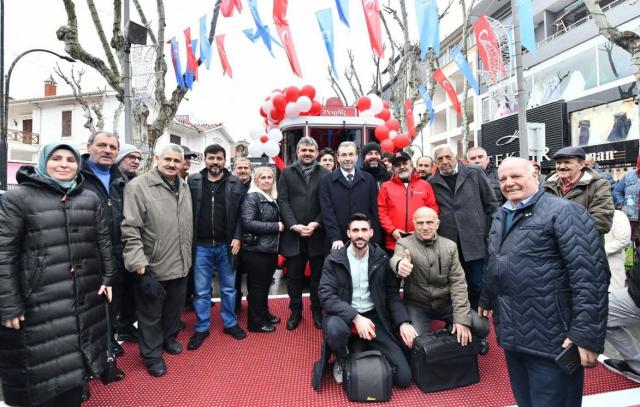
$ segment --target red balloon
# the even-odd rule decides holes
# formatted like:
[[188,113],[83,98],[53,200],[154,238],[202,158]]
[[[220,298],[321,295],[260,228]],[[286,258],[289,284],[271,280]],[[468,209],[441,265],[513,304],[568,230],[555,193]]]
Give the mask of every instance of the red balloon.
[[391,118],[391,115],[389,109],[383,109],[376,117],[381,119],[385,121],[385,122]]
[[314,100],[312,103],[311,109],[309,110],[308,115],[313,116],[320,116],[322,112],[322,106],[319,102]]
[[391,153],[394,151],[395,147],[394,143],[393,141],[389,139],[384,139],[386,140],[381,141],[380,145],[382,153],[383,152],[387,152]]
[[361,96],[357,101],[356,104],[357,109],[361,112],[366,110],[370,108],[371,106],[371,102],[369,98],[365,96]]
[[264,111],[262,107],[260,109],[260,115],[265,118],[267,117],[267,115]]
[[310,85],[304,85],[300,90],[300,92],[301,96],[305,96],[310,97],[308,98],[312,100],[314,99],[316,95],[316,91],[314,87]]
[[406,147],[410,144],[410,140],[407,134],[398,134],[393,140],[393,142],[396,148],[401,149]]
[[284,117],[284,112],[283,110],[279,110],[274,108],[274,109],[271,110],[270,115],[272,120],[274,121],[278,121],[283,119]]
[[389,129],[384,125],[380,125],[375,128],[375,136],[380,142],[389,138]]
[[260,137],[260,141],[263,143],[265,143],[269,141],[269,137],[267,135],[263,135]]
[[385,109],[389,109],[390,107],[390,105],[388,101],[384,101],[383,99],[383,106]]
[[278,110],[283,111],[285,110],[285,108],[287,101],[284,96],[280,95],[276,95],[272,100],[273,107]]
[[390,130],[400,131],[400,122],[396,119],[392,118],[388,120],[387,120],[385,124],[389,129]]
[[296,102],[298,98],[300,95],[300,91],[297,87],[293,86],[286,88],[284,93],[287,101],[292,102]]

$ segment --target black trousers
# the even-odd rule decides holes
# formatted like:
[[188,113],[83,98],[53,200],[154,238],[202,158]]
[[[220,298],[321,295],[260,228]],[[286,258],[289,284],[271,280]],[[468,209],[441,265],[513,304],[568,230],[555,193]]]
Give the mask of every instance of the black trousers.
[[[242,278],[243,274],[248,274],[248,270],[250,269],[247,265],[246,259],[254,254],[241,249],[237,259],[235,283],[236,293],[236,304],[239,305],[242,300]],[[277,254],[276,256],[276,262],[277,260]]]
[[[414,327],[419,335],[425,334],[430,331],[430,324],[432,320],[438,320],[443,321],[450,326],[453,322],[453,308],[451,304],[437,309],[431,310],[412,304],[404,303]],[[476,310],[471,309],[471,324],[469,327],[473,338],[487,338],[489,331],[489,323],[487,319],[480,317]]]
[[113,290],[113,296],[111,306],[112,326],[116,328],[116,332],[122,332],[132,328],[136,320],[135,293],[136,278],[134,273],[121,270],[117,272],[112,284]]
[[310,291],[311,307],[313,312],[319,312],[322,310],[318,296],[318,289],[321,276],[324,259],[323,255],[310,257],[308,254],[308,239],[300,238],[300,254],[292,257],[287,257],[287,289],[290,300],[289,307],[292,312],[302,312],[303,308],[302,303],[302,297],[305,280],[304,275],[307,263],[309,262],[311,271],[310,286]]
[[153,363],[162,357],[162,345],[176,338],[177,334],[181,311],[185,301],[187,277],[160,282],[166,292],[166,298],[162,299],[158,298],[152,299],[145,297],[138,282],[136,286],[136,298],[139,335],[139,343],[140,353],[145,363]]
[[[365,349],[377,350],[381,352],[387,359],[393,371],[393,381],[395,386],[402,387],[407,387],[411,384],[412,376],[411,370],[406,357],[399,343],[384,328],[378,316],[374,309],[362,315],[371,320],[375,325],[376,338],[372,341],[364,340],[357,341],[364,344]],[[358,336],[352,333],[351,328],[342,318],[334,315],[327,315],[323,320],[323,331],[325,339],[329,346],[339,359],[346,357],[347,353],[351,350],[350,345]]]
[[267,323],[269,310],[268,307],[268,295],[272,280],[277,264],[277,254],[262,253],[254,252],[243,252],[244,262],[248,271],[247,284],[248,292],[247,296],[248,304],[248,327],[251,329],[256,329]]
[[37,407],[79,407],[82,402],[82,386],[76,387],[58,395],[57,396],[42,403],[37,405]]

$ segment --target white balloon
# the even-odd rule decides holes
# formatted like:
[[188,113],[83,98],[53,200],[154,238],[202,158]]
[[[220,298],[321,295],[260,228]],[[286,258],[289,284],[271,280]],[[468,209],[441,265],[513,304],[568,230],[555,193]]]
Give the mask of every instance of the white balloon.
[[300,96],[297,100],[297,105],[299,112],[303,112],[304,113],[308,112],[311,108],[312,104],[312,102],[310,98],[306,96]]
[[298,116],[300,112],[299,111],[296,103],[292,102],[290,102],[286,105],[285,110],[285,116],[288,118],[293,118]]
[[375,115],[374,113],[370,108],[359,113],[359,116],[366,117],[374,117]]
[[370,110],[374,112],[374,116],[379,114],[384,108],[383,102],[381,98],[375,94],[371,94],[367,96],[370,98],[371,104]]
[[254,128],[250,130],[249,136],[251,140],[259,141],[260,137],[265,134],[265,130],[261,128]]
[[264,101],[262,105],[262,109],[268,116],[273,108],[273,104],[272,99],[267,99],[269,100]]
[[272,140],[270,140],[263,144],[264,148],[264,153],[269,157],[274,157],[278,155],[280,151],[280,148],[278,143]]
[[261,157],[264,151],[264,147],[263,146],[264,144],[259,141],[255,141],[251,143],[250,143],[248,147],[248,156],[253,157]]
[[393,130],[392,129],[389,133],[389,139],[393,140],[398,134],[397,131]]
[[269,130],[267,136],[268,134],[269,140],[279,143],[282,140],[283,136],[281,130],[277,128],[274,128]]

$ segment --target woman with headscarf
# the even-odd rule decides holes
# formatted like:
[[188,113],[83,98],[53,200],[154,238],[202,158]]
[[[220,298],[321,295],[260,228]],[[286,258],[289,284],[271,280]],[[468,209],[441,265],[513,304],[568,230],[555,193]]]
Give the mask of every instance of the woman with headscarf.
[[284,224],[280,220],[279,208],[276,202],[277,194],[274,171],[270,168],[262,166],[255,169],[249,190],[242,206],[241,216],[243,232],[243,246],[245,266],[248,271],[247,285],[248,289],[248,330],[252,332],[265,333],[275,332],[274,324],[280,323],[280,318],[270,313],[268,307],[268,294],[277,263],[279,235],[284,229]]
[[83,179],[79,173],[80,155],[72,146],[62,143],[50,143],[41,150],[37,168],[22,166],[17,175],[18,187],[7,192],[0,206],[0,369],[5,403],[12,406],[80,406],[82,399],[82,388],[87,377],[100,375],[105,368],[107,332],[104,302],[111,299],[111,280],[113,271],[109,230],[104,222],[99,198],[92,192],[82,187]]

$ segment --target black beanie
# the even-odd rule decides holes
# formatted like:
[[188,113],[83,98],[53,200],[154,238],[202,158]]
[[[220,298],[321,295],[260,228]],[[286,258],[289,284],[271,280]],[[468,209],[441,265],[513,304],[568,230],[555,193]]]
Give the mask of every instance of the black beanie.
[[376,151],[380,154],[381,154],[381,149],[379,144],[375,142],[370,142],[364,146],[362,150],[362,158],[364,159],[365,156],[370,152],[375,150]]

